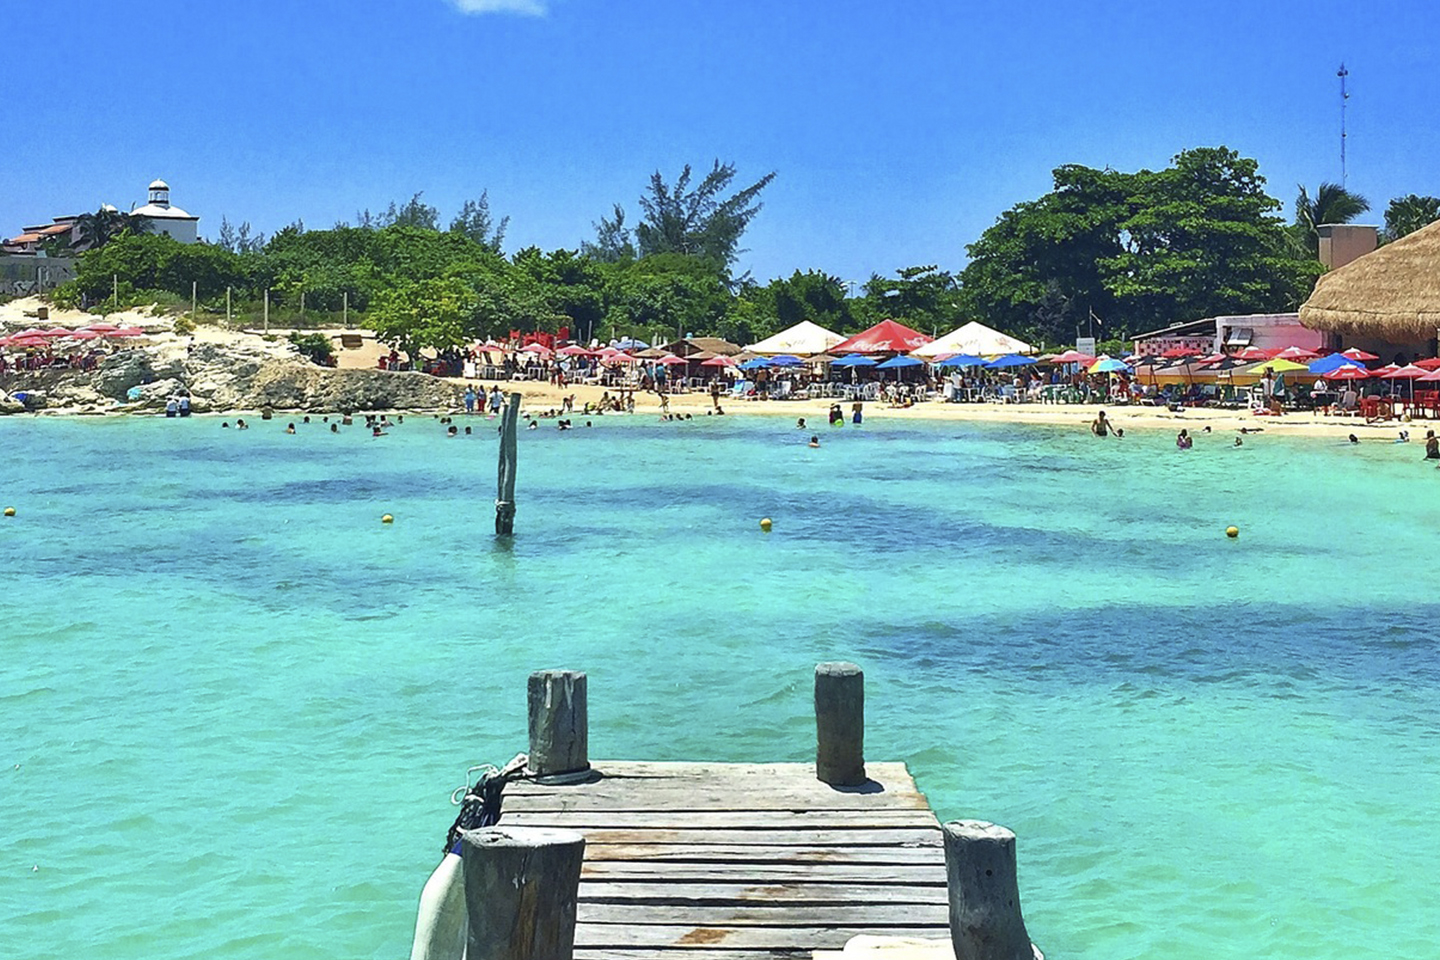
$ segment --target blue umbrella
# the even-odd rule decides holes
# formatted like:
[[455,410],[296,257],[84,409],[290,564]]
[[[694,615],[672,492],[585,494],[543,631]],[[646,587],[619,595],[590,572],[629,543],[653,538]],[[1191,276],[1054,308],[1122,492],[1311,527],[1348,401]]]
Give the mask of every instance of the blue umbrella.
[[648,344],[638,339],[630,337],[625,337],[618,340],[616,345],[618,349],[624,350],[643,349],[648,348]]
[[859,354],[851,354],[833,361],[832,367],[851,367],[876,366],[878,362],[873,359]]
[[966,354],[958,354],[947,358],[939,363],[938,366],[943,367],[950,367],[961,368],[983,366],[988,362],[982,357]]
[[877,369],[898,369],[919,366],[923,365],[924,361],[908,356],[897,356],[878,365]]
[[1023,356],[1016,354],[1007,354],[985,364],[986,368],[996,369],[1022,366],[1034,364],[1036,361],[1032,358]]
[[796,367],[803,366],[804,361],[793,355],[781,355],[770,358],[770,363],[775,366],[784,367]]
[[755,358],[739,365],[739,369],[749,371],[762,369],[766,369],[772,366],[771,362],[764,358]]
[[1337,352],[1311,362],[1307,368],[1309,372],[1322,374],[1332,372],[1346,365],[1364,366],[1351,358]]

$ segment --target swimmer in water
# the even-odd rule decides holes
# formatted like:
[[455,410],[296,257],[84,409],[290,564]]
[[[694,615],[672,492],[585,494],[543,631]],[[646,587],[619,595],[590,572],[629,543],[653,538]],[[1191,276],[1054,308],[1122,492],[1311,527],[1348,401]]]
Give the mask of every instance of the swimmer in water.
[[818,435],[812,435],[808,443],[809,447],[814,448],[818,448],[820,445],[820,443]]
[[447,438],[455,438],[458,434],[458,428],[452,425],[448,427],[446,434]]
[[797,419],[796,428],[799,429],[804,429],[806,426],[806,420],[803,416]]
[[1353,433],[1348,435],[1348,442],[1352,444],[1358,444],[1359,442],[1358,437]]
[[1243,446],[1243,439],[1240,437],[1235,437],[1234,447],[1239,447]]
[[378,424],[372,428],[372,437],[378,437],[387,435]]
[[285,433],[292,435],[296,433],[295,423],[291,423],[286,426]]
[[531,430],[538,429],[538,421],[534,420],[530,420],[528,424],[527,429]]
[[338,425],[331,422],[330,427],[330,432],[333,434],[338,434]]
[[1431,429],[1426,431],[1425,448],[1425,454],[1424,459],[1429,460],[1440,460],[1440,439],[1437,439],[1434,429]]
[[229,428],[230,426],[229,422],[222,422],[222,428]]
[[[1095,418],[1090,425],[1090,430],[1093,435],[1097,437],[1106,437],[1110,435],[1113,429],[1113,425],[1107,418],[1104,410],[1100,410]],[[1117,438],[1123,435],[1117,431],[1114,431]]]
[[236,426],[237,430],[245,430],[249,429],[248,424],[242,419],[237,419]]
[[1187,429],[1181,429],[1177,435],[1176,442],[1177,449],[1186,450],[1191,449],[1193,445],[1193,440],[1189,435]]

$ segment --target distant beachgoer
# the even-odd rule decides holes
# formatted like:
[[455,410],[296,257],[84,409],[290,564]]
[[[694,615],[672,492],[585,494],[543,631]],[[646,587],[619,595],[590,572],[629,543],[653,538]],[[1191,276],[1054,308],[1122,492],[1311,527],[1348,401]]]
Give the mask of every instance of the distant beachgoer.
[[[1108,437],[1114,428],[1112,423],[1107,419],[1105,411],[1103,409],[1098,412],[1096,417],[1090,425],[1090,430],[1093,435],[1099,437]],[[1118,437],[1122,435],[1117,430],[1114,434]]]
[[285,434],[294,435],[296,432],[296,427],[293,422],[288,424],[285,430]]
[[[229,422],[222,422],[222,428],[229,428],[230,426]],[[1433,435],[1433,430],[1432,433]]]
[[1440,439],[1436,438],[1435,430],[1427,430],[1425,442],[1425,460],[1440,460]]
[[303,417],[302,422],[303,424],[307,424],[311,423],[311,419],[308,415]]
[[533,419],[528,422],[527,429],[531,430],[538,429],[538,421]]
[[473,414],[476,400],[476,395],[473,388],[467,386],[463,396],[463,400],[467,414]]
[[333,434],[338,434],[339,430],[338,429],[338,424],[330,423],[330,432]]
[[715,408],[715,415],[720,416],[725,415],[722,407],[717,404]]
[[585,428],[589,428],[592,426],[592,422],[588,419],[585,423]]
[[1239,447],[1243,446],[1243,439],[1240,437],[1235,437],[1234,447]]
[[803,416],[797,419],[796,429],[804,429],[806,426],[806,420]]
[[1212,432],[1212,428],[1209,424],[1203,427],[1203,433],[1209,434]]
[[180,418],[189,417],[191,413],[190,404],[190,400],[188,396],[182,395],[178,402],[178,410]]
[[808,445],[812,448],[818,448],[820,445],[820,443],[818,435],[812,435],[809,441]]
[[378,424],[372,428],[372,437],[378,437],[382,436],[387,435]]
[[465,435],[472,435],[472,428],[469,426],[465,426],[464,431]]
[[1408,430],[1400,430],[1395,443],[1408,443],[1410,439]]
[[349,413],[344,414],[341,421],[342,425],[353,425],[353,418]]
[[1353,433],[1348,435],[1348,442],[1352,444],[1358,444],[1359,442],[1358,437]]
[[249,429],[248,424],[242,419],[237,419],[236,426],[237,430],[245,430]]
[[828,418],[829,424],[833,426],[844,423],[844,417],[839,404],[832,404],[829,409]]
[[164,410],[166,418],[174,418],[178,416],[178,403],[175,398],[171,397],[166,403]]
[[852,404],[852,423],[857,426],[862,424],[863,418],[863,403],[858,401]]
[[489,405],[492,415],[497,415],[500,411],[503,401],[502,395],[498,385],[492,388],[489,397]]
[[452,425],[447,428],[446,434],[447,438],[452,438],[458,436],[458,427]]
[[1187,429],[1181,429],[1177,435],[1176,442],[1177,449],[1186,450],[1191,449],[1193,445],[1193,438],[1190,437]]

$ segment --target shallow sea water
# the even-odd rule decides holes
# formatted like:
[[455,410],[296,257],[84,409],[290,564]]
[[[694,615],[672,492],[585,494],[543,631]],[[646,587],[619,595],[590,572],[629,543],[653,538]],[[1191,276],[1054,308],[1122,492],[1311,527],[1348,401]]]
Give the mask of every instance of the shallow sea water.
[[867,756],[907,761],[940,816],[990,818],[1016,830],[1027,925],[1049,956],[1086,958],[1264,956],[1277,960],[1429,955],[1440,940],[1440,833],[1430,821],[1440,789],[1440,663],[1435,640],[1440,473],[1420,462],[1421,447],[1253,437],[1239,450],[1218,434],[1177,452],[1170,434],[1132,434],[1115,443],[1060,429],[873,420],[862,429],[823,430],[818,451],[784,418],[731,418],[676,424],[602,419],[593,430],[521,434],[518,536],[507,546],[493,539],[494,426],[448,441],[434,421],[413,419],[381,440],[313,424],[288,437],[277,420],[238,434],[213,420],[0,421],[0,498],[19,515],[0,523],[0,954],[7,956],[398,958],[408,954],[416,899],[454,814],[447,797],[472,763],[504,761],[525,746],[525,676],[557,665],[589,671],[592,757],[796,761],[812,757],[811,673],[816,660],[855,659],[867,670]]

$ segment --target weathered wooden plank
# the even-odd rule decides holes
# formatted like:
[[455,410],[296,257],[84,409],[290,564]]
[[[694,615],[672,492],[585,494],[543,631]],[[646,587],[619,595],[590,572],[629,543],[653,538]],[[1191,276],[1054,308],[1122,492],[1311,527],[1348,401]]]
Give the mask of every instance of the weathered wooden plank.
[[857,883],[932,883],[945,881],[944,863],[938,860],[932,864],[910,864],[890,865],[881,870],[865,864],[825,863],[737,863],[715,862],[693,863],[676,862],[650,863],[627,861],[597,861],[587,859],[582,868],[582,878],[595,880],[629,878],[663,880],[687,879],[692,880],[723,879],[760,883],[775,879],[816,879]]
[[581,902],[606,902],[629,903],[645,902],[705,905],[752,903],[851,905],[874,903],[945,905],[949,902],[945,883],[887,885],[884,881],[865,885],[817,880],[763,880],[753,883],[707,879],[689,881],[668,878],[660,881],[631,879],[603,880],[582,879],[579,895]]
[[[816,782],[815,769],[813,762],[769,762],[757,763],[670,761],[591,760],[591,767],[606,777],[658,777],[670,779],[688,778],[716,782],[731,778],[780,777],[792,779],[798,782]],[[881,782],[913,782],[905,762],[867,762],[867,771],[871,779]]]
[[[654,925],[594,924],[579,924],[576,933],[576,948],[587,949],[649,947],[755,949],[767,950],[786,949],[790,950],[839,949],[854,936],[876,932],[863,926],[800,926],[778,927],[750,926],[710,927],[686,924]],[[947,936],[948,928],[943,924],[917,924],[889,927],[884,932],[890,936],[941,938]]]
[[838,905],[755,903],[732,905],[691,905],[582,902],[578,908],[579,923],[694,925],[699,926],[814,926],[829,925],[874,928],[879,933],[883,927],[948,924],[948,907],[942,904],[871,903]]
[[914,846],[847,847],[843,846],[776,846],[717,844],[697,844],[596,843],[588,836],[584,859],[591,861],[700,862],[732,862],[758,864],[783,863],[863,863],[881,866],[889,864],[933,864],[937,862],[937,844]]
[[[800,828],[786,829],[658,829],[636,828],[627,829],[579,828],[590,844],[615,843],[658,844],[719,844],[771,846],[833,846],[856,847],[886,846],[941,847],[943,842],[940,831],[932,827],[905,827],[862,830]],[[572,828],[568,821],[562,821],[567,828]],[[552,825],[560,826],[562,822],[558,819]]]
[[719,948],[692,947],[684,950],[683,954],[677,953],[677,949],[665,947],[612,949],[599,950],[577,948],[573,953],[574,960],[676,960],[677,956],[688,960],[788,960],[811,960],[811,951],[807,949],[751,950],[738,950]]
[[665,829],[688,828],[713,829],[800,829],[819,828],[856,831],[900,827],[923,827],[939,830],[939,822],[931,811],[906,809],[804,810],[677,811],[667,809],[638,811],[599,810],[519,809],[506,802],[501,821],[508,824],[549,825],[582,830],[595,828],[616,829]]
[[789,778],[756,776],[749,778],[716,779],[686,778],[609,777],[565,785],[518,781],[507,786],[506,796],[593,794],[601,795],[644,791],[687,792],[747,795],[760,792],[810,800],[837,797],[859,797],[872,804],[889,805],[900,799],[924,798],[911,781],[869,782],[862,786],[836,787],[817,781],[796,781]]
[[837,792],[811,796],[779,791],[760,790],[748,793],[704,788],[673,789],[660,786],[630,786],[614,789],[597,785],[592,787],[578,787],[533,794],[506,792],[504,807],[509,810],[593,810],[680,811],[827,810],[928,809],[926,799],[917,794],[891,795],[885,800],[878,794],[868,795]]

